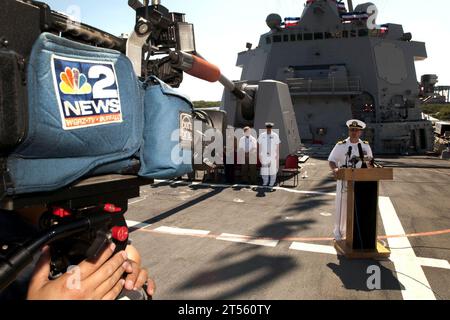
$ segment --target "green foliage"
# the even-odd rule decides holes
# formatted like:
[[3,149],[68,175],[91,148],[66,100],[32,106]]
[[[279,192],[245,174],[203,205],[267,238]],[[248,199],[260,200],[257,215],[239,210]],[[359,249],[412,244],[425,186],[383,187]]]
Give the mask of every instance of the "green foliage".
[[205,101],[201,100],[203,101],[194,101],[193,103],[195,108],[197,109],[212,108],[216,108],[221,106],[221,101]]
[[422,105],[422,109],[424,113],[443,121],[447,121],[450,120],[450,104],[432,104],[428,105]]

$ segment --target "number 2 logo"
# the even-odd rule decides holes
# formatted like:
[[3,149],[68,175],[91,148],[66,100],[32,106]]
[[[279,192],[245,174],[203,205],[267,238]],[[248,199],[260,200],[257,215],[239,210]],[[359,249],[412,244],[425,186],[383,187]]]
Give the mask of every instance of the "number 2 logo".
[[118,98],[118,89],[106,89],[110,87],[115,84],[116,80],[113,70],[105,66],[98,65],[90,68],[88,75],[89,79],[99,79],[103,74],[104,78],[96,82],[93,88],[93,98],[97,99]]

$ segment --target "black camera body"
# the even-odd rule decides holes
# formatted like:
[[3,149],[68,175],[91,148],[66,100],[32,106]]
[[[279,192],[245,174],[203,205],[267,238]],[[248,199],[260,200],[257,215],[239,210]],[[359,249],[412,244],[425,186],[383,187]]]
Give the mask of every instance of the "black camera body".
[[128,200],[139,196],[140,186],[151,184],[152,180],[140,178],[134,175],[135,169],[128,175],[105,175],[81,180],[67,187],[51,192],[5,196],[9,178],[7,163],[8,156],[27,138],[29,124],[27,73],[29,66],[29,60],[33,46],[43,32],[52,33],[83,44],[116,50],[125,53],[126,40],[117,37],[88,25],[72,21],[66,16],[51,10],[47,4],[38,1],[2,0],[0,14],[0,210],[13,214],[19,211],[37,208],[48,211],[42,215],[37,236],[12,243],[5,239],[0,239],[0,291],[7,287],[27,265],[33,261],[33,257],[45,245],[50,245],[52,258],[50,276],[55,277],[66,271],[69,266],[78,264],[85,259],[95,259],[104,247],[111,242],[116,243],[116,252],[124,250],[128,244],[128,231],[124,215],[128,208]]
[[112,242],[116,243],[116,252],[124,250],[128,244],[128,230],[125,218],[125,214],[128,209],[128,199],[139,197],[141,186],[153,183],[152,181],[129,175],[105,175],[80,181],[66,188],[61,189],[56,192],[33,194],[5,198],[0,203],[0,209],[11,212],[34,208],[48,208],[40,217],[40,225],[36,236],[30,239],[15,239],[14,243],[0,240],[0,291],[9,286],[25,267],[31,263],[35,254],[45,245],[50,245],[51,251],[51,277],[56,277],[65,272],[71,266],[76,265],[86,259],[95,260],[105,246]]
[[28,119],[27,98],[25,64],[25,58],[16,52],[4,49],[0,49],[0,157],[13,150],[18,145],[19,145],[26,135],[27,129]]
[[157,4],[145,6],[135,1],[129,1],[130,7],[132,2],[137,5],[134,7],[136,11],[136,19],[135,32],[139,35],[147,36],[147,44],[144,48],[142,77],[146,78],[152,74],[162,80],[166,83],[173,87],[179,87],[183,80],[183,72],[172,67],[170,58],[167,55],[172,51],[181,51],[189,53],[196,53],[194,25],[185,21],[185,14],[181,13],[171,12],[161,4]]
[[[51,244],[52,262],[51,275],[56,276],[87,258],[95,258],[104,245],[112,241],[117,244],[116,251],[124,250],[128,243],[128,234],[124,215],[127,210],[128,199],[139,197],[140,186],[152,184],[154,180],[137,177],[135,168],[126,175],[107,175],[85,179],[54,192],[30,194],[4,197],[9,179],[7,163],[8,156],[27,138],[29,117],[28,110],[27,70],[33,45],[42,33],[51,33],[70,40],[97,47],[112,49],[126,54],[129,40],[118,37],[85,24],[72,21],[66,16],[51,10],[49,6],[42,2],[27,0],[3,0],[0,12],[0,209],[12,212],[28,208],[41,207],[48,209],[42,217],[39,234],[31,239],[26,239],[21,243],[11,244],[1,240],[0,248],[7,246],[7,250],[0,251],[0,291],[8,286],[25,267],[32,262],[32,258],[45,245]],[[142,48],[142,72],[139,76],[143,78],[154,75],[173,87],[178,87],[183,80],[183,71],[173,67],[169,55],[172,51],[196,53],[194,31],[193,25],[184,21],[184,14],[171,12],[157,1],[150,5],[145,0],[145,6],[138,1],[129,1],[135,3],[136,17],[135,34],[144,34],[145,42]],[[205,111],[199,119],[203,119],[204,130],[214,127],[221,131],[226,129],[224,112],[211,112]]]

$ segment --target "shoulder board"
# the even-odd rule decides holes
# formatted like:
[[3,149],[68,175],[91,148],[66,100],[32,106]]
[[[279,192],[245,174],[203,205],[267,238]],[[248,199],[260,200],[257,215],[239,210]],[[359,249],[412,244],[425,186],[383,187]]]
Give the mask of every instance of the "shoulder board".
[[363,141],[363,143],[368,145],[369,143],[369,141]]
[[341,141],[339,141],[338,144],[341,145],[345,144],[348,142],[345,140]]

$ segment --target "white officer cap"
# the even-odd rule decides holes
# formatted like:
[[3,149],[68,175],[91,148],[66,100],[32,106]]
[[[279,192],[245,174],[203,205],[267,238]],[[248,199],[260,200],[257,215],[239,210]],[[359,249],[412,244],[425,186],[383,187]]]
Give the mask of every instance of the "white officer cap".
[[359,120],[353,119],[354,120],[349,120],[347,123],[347,127],[350,129],[359,129],[363,130],[367,127],[365,123]]

